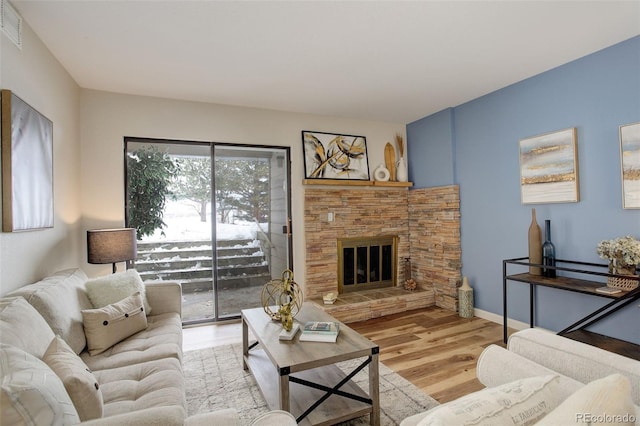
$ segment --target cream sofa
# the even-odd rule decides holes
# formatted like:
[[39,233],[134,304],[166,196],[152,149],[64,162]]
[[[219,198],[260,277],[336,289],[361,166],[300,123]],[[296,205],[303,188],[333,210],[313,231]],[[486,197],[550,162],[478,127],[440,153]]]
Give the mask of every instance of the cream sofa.
[[[161,282],[144,285],[150,313],[146,317],[146,328],[115,344],[99,354],[89,355],[81,311],[94,308],[85,290],[87,277],[81,269],[71,269],[59,272],[36,283],[24,286],[0,299],[0,372],[3,382],[1,397],[2,424],[71,424],[79,422],[89,425],[164,425],[239,424],[237,413],[232,409],[187,418],[182,360],[181,289],[177,283]],[[258,420],[257,424],[296,424],[288,413],[272,412]],[[61,355],[56,361],[62,360],[63,373],[56,369],[55,373],[43,359],[52,364],[52,355]],[[82,367],[67,375],[65,371],[81,365],[83,361],[91,372]],[[68,385],[76,386],[75,391],[64,392]],[[128,319],[136,314],[130,312],[123,316]],[[96,418],[95,410],[101,410],[101,415]],[[119,322],[115,330],[123,328]]]
[[[540,424],[589,424],[587,416],[601,415],[591,419],[592,423],[640,425],[640,361],[635,360],[560,336],[544,329],[532,328],[519,331],[511,335],[506,349],[496,345],[489,345],[482,353],[477,362],[476,376],[486,389],[405,419],[400,425],[405,426],[439,424],[443,417],[450,419],[458,415],[470,415],[476,408],[479,413],[472,424],[533,424],[529,422],[509,421],[518,415],[522,417],[538,415]],[[536,393],[542,394],[546,390],[547,394],[532,400],[532,404],[527,405],[527,398],[534,398]],[[501,410],[507,411],[505,423],[499,419]],[[601,414],[608,413],[609,418]]]

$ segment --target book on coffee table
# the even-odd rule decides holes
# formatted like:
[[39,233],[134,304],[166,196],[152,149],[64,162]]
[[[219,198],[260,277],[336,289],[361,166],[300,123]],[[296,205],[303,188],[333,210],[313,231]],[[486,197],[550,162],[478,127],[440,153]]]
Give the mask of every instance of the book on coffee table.
[[339,331],[339,323],[335,322],[325,321],[310,321],[305,323],[303,330],[304,333],[325,334],[337,334]]
[[299,341],[336,342],[339,331],[339,323],[335,322],[309,321],[303,326]]

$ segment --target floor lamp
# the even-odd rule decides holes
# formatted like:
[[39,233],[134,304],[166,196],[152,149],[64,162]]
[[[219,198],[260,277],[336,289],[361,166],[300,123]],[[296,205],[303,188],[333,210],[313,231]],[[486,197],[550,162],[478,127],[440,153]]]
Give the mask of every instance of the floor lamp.
[[125,261],[134,260],[137,256],[137,241],[135,228],[121,228],[117,229],[99,229],[87,231],[87,243],[88,263],[93,264],[103,264],[112,263],[112,273],[117,272],[116,263]]

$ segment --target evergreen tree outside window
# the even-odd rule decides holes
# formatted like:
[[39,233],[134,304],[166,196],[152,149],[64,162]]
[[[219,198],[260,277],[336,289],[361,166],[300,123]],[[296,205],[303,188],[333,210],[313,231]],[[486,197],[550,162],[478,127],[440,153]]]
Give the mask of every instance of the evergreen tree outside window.
[[167,198],[174,196],[170,190],[170,185],[179,169],[169,155],[158,150],[155,146],[151,146],[128,152],[127,157],[127,202],[128,226],[136,228],[138,241],[148,235],[152,235],[156,229],[162,230],[166,225],[163,219],[165,206]]

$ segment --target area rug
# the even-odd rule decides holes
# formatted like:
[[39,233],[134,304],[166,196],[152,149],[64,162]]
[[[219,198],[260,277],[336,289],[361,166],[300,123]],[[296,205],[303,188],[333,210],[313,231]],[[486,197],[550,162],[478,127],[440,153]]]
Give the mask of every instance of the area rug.
[[[269,410],[257,384],[251,374],[242,368],[242,344],[235,344],[185,352],[183,360],[188,414],[191,415],[229,408],[237,409],[242,425],[247,425],[260,414]],[[398,425],[404,418],[435,407],[438,403],[418,388],[382,364],[379,365],[380,385],[381,425]],[[354,381],[363,389],[368,390],[368,377],[366,368],[354,377]],[[347,372],[352,371],[361,361],[353,360],[337,364],[340,368]],[[364,425],[369,423],[369,417],[365,416],[342,424],[347,425]]]

